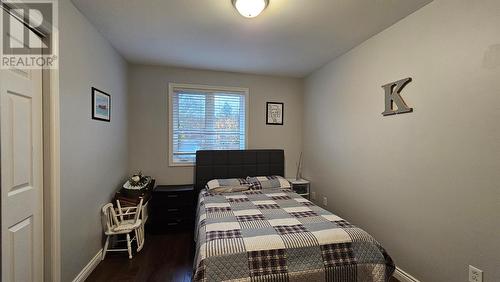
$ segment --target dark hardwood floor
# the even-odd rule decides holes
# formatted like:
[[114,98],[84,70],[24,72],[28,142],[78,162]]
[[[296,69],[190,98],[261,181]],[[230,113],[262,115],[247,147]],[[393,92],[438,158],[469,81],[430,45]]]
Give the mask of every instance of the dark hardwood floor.
[[[138,253],[134,253],[133,259],[129,260],[127,252],[112,252],[108,253],[105,260],[100,263],[86,281],[107,282],[115,281],[126,282],[131,281],[142,282],[146,281],[151,282],[187,282],[191,281],[192,263],[194,257],[193,246],[193,237],[192,232],[180,232],[164,235],[160,235],[146,234],[146,239],[144,249]],[[393,278],[389,282],[399,282]]]
[[126,252],[108,252],[104,261],[101,262],[86,281],[106,282],[111,281],[164,282],[191,282],[192,264],[194,256],[193,249],[193,237],[192,232],[180,232],[164,235],[158,235],[146,234],[144,248],[138,253],[134,253],[133,259],[129,260]]

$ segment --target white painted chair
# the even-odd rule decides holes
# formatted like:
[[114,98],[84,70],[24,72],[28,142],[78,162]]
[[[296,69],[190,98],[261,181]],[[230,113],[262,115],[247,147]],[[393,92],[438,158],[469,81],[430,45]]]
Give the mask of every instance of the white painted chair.
[[[132,249],[131,244],[135,239],[137,243],[137,249],[138,253],[142,249],[144,242],[144,227],[140,218],[142,209],[143,200],[142,197],[138,205],[133,207],[124,207],[123,209],[118,201],[116,210],[111,202],[103,206],[102,211],[104,232],[107,237],[103,251],[102,260],[104,260],[106,253],[110,251],[128,251],[130,260],[132,257]],[[111,236],[119,236],[122,235],[126,235],[127,249],[108,249]],[[130,233],[134,232],[135,236],[131,238]]]
[[117,209],[114,209],[118,212],[118,216],[122,222],[127,220],[132,222],[137,217],[141,223],[139,227],[134,230],[135,234],[135,237],[137,245],[137,252],[141,251],[144,245],[144,240],[145,236],[144,227],[147,220],[147,202],[145,206],[141,197],[140,202],[138,206],[132,207],[126,207],[122,208],[120,201],[116,200]]

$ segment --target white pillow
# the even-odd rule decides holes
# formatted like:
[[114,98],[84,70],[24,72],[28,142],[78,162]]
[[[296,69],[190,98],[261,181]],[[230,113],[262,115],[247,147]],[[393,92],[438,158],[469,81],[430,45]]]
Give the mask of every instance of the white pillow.
[[248,181],[250,185],[250,189],[254,190],[269,189],[287,189],[291,188],[291,185],[289,181],[284,178],[280,176],[260,176],[256,177],[247,177],[247,181]]
[[218,193],[226,193],[244,191],[250,189],[250,185],[248,181],[246,179],[242,178],[232,178],[228,179],[214,179],[209,181],[206,185],[207,190],[211,192]]

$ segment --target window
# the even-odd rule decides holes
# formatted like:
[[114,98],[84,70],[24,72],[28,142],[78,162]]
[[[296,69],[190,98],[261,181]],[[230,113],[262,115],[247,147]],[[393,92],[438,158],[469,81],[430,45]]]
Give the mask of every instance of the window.
[[169,128],[170,132],[169,162],[171,166],[193,165],[195,161],[196,150],[232,150],[245,149],[247,144],[247,117],[248,89],[180,84],[169,84]]

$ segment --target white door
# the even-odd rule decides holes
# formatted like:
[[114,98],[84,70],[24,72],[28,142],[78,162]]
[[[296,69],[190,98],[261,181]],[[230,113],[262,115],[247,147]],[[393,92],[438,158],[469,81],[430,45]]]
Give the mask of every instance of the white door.
[[0,113],[1,155],[1,239],[2,265],[1,274],[3,282],[43,281],[43,230],[42,205],[43,201],[42,180],[43,167],[42,156],[42,75],[41,68],[31,70],[0,70]]

